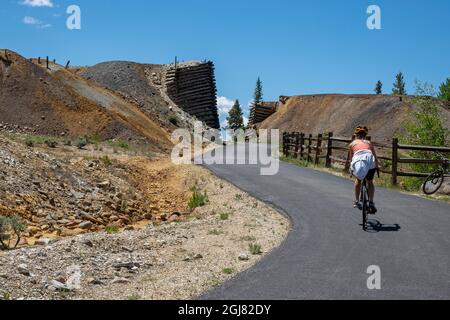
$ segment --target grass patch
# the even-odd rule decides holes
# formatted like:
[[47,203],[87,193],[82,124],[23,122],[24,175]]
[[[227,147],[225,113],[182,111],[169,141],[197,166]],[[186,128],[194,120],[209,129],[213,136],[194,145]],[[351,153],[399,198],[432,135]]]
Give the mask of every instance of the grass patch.
[[109,225],[111,226],[107,226],[105,230],[107,234],[117,234],[119,231],[119,227],[114,225]]
[[100,161],[107,167],[111,166],[112,165],[112,161],[109,157],[105,155],[105,156],[100,157]]
[[121,139],[117,140],[109,140],[107,143],[114,149],[118,148],[122,149],[126,149],[126,150],[130,149],[130,147],[128,141]]
[[55,148],[58,144],[60,141],[54,137],[42,135],[35,135],[27,134],[22,136],[19,138],[25,145],[29,147],[33,147],[37,145],[47,145],[48,147]]
[[188,203],[188,207],[192,210],[194,210],[196,208],[201,207],[207,204],[209,200],[208,199],[206,192],[202,193],[195,187],[194,186],[192,196]]
[[220,220],[225,221],[229,219],[230,215],[229,213],[221,213],[220,216]]
[[130,301],[135,301],[142,300],[142,297],[138,294],[134,294],[130,296],[126,299]]
[[252,255],[258,255],[262,253],[262,249],[261,245],[254,243],[250,243],[249,246],[249,250]]
[[241,194],[237,194],[236,193],[235,198],[237,201],[242,201],[243,199],[243,195]]
[[310,167],[314,167],[314,164],[311,162],[306,161],[308,160],[302,159],[298,159],[291,157],[287,157],[283,155],[284,156],[280,156],[280,160],[302,167],[308,168]]
[[223,273],[224,273],[228,275],[230,275],[234,273],[234,269],[232,268],[225,268],[223,269]]

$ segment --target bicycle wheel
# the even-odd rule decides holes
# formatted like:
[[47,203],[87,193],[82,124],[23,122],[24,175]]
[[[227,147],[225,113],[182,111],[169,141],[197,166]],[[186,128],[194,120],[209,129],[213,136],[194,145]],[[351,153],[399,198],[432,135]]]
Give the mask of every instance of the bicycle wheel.
[[368,225],[368,221],[369,203],[367,186],[364,184],[363,183],[362,190],[362,194],[361,198],[362,204],[362,222],[364,232],[366,230],[367,230]]
[[423,185],[423,192],[427,195],[431,195],[435,193],[439,190],[442,185],[444,181],[444,175],[443,171],[438,171],[433,173],[425,180],[425,181]]

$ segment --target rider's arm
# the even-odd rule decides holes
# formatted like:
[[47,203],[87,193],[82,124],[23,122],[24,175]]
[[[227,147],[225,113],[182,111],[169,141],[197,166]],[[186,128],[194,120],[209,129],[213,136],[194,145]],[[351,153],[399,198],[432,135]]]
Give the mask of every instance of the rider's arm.
[[352,144],[350,144],[349,147],[348,156],[346,162],[344,171],[347,172],[349,171],[351,163],[353,156],[353,151]]
[[379,160],[374,146],[371,142],[370,144],[371,148],[371,151],[375,157],[376,164],[376,168],[378,169],[380,168],[379,164]]

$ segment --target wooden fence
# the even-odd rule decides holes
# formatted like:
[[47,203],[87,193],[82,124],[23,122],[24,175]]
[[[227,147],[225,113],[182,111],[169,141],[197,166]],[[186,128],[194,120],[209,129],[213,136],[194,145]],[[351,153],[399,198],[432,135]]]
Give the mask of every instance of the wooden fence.
[[[334,163],[345,165],[348,160],[348,144],[352,142],[354,138],[347,139],[347,138],[336,137],[331,132],[327,135],[319,134],[316,136],[299,132],[287,133],[283,133],[283,155],[289,157],[300,159],[319,165],[321,160],[324,160],[325,166],[329,168]],[[398,185],[398,177],[426,177],[431,173],[406,172],[400,170],[399,164],[443,164],[444,160],[439,160],[419,158],[406,158],[402,157],[403,151],[424,151],[431,152],[450,153],[450,147],[418,146],[400,144],[398,139],[394,138],[391,143],[386,143],[372,142],[377,150],[378,157],[382,166],[379,171],[392,175],[392,185]]]

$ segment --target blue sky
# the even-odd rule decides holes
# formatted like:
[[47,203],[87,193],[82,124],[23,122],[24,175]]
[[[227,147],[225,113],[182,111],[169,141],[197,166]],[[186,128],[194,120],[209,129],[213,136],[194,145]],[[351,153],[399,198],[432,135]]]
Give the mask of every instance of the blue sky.
[[[395,74],[401,70],[405,75],[408,92],[413,93],[415,79],[438,85],[450,76],[450,0],[325,0],[321,1],[305,0],[174,0],[170,1],[136,0],[2,0],[0,11],[0,47],[6,47],[27,57],[48,55],[60,61],[71,60],[74,65],[90,65],[108,60],[128,60],[150,63],[171,63],[176,55],[181,60],[211,60],[215,61],[218,90],[222,109],[226,110],[233,99],[239,99],[245,108],[251,99],[256,80],[259,75],[264,83],[264,99],[276,101],[279,95],[327,93],[372,93],[377,79],[383,81],[385,92],[390,92]],[[70,30],[66,29],[67,7],[72,4],[79,5],[82,15],[82,30]],[[367,7],[372,4],[380,6],[382,15],[382,30],[370,30],[366,27]]]

